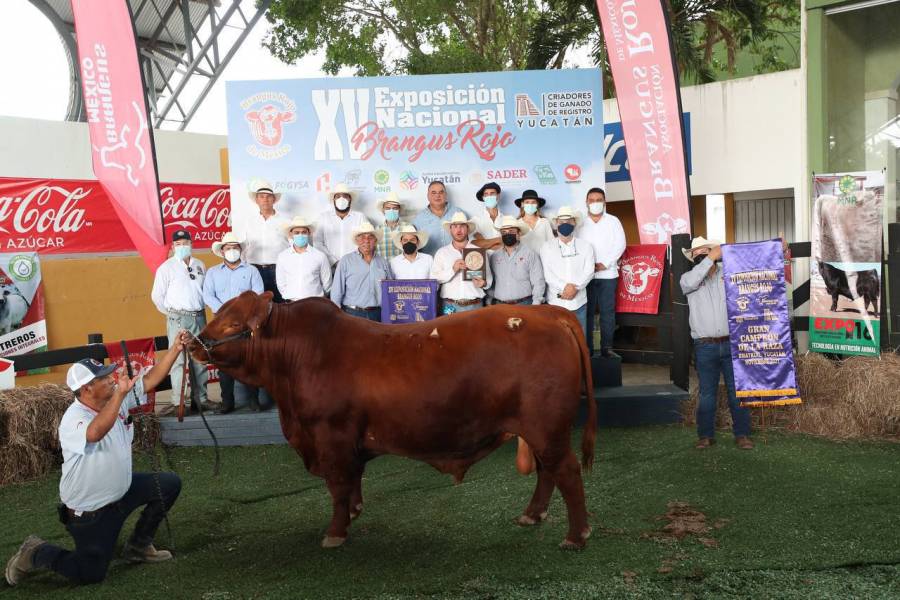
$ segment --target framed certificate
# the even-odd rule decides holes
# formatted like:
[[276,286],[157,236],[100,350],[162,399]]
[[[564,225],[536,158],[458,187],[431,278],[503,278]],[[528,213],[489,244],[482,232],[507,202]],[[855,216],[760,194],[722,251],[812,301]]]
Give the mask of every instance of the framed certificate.
[[463,279],[467,281],[478,278],[482,279],[486,279],[486,250],[479,248],[465,248],[463,251],[463,260],[466,266],[463,272]]

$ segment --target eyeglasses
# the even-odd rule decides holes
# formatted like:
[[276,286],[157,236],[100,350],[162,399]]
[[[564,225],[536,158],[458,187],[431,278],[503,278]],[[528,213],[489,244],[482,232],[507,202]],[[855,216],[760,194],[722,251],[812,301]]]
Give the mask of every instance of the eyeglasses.
[[561,257],[565,258],[578,256],[577,246],[574,239],[571,245],[571,251],[567,251],[569,247],[563,244],[558,240]]

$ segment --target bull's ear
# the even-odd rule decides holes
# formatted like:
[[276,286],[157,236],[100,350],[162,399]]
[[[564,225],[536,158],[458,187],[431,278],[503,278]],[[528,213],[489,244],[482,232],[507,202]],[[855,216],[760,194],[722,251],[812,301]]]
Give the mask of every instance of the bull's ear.
[[252,308],[247,322],[251,331],[256,331],[267,321],[272,309],[273,303],[273,292],[267,291],[256,296],[253,300]]

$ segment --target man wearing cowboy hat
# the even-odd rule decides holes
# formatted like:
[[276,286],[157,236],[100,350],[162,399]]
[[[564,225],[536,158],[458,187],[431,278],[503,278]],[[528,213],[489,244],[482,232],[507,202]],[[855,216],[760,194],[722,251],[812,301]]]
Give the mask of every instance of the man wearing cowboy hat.
[[376,245],[381,233],[368,222],[364,222],[352,232],[351,240],[357,244],[357,251],[348,253],[341,258],[336,269],[330,296],[333,302],[349,314],[377,322],[381,321],[381,282],[385,279],[393,279],[393,275],[386,259],[376,254]]
[[527,226],[515,217],[504,215],[497,221],[496,228],[499,232],[503,248],[489,256],[489,260],[494,279],[492,294],[494,304],[519,304],[528,305],[543,303],[546,287],[542,266],[539,256],[519,241],[527,230]]
[[[172,233],[172,246],[173,256],[160,265],[155,274],[151,295],[151,299],[158,310],[166,316],[167,335],[171,347],[179,331],[186,330],[197,336],[206,325],[206,319],[203,295],[203,287],[205,275],[205,265],[191,254],[192,246],[190,233],[184,229],[178,229]],[[189,358],[191,368],[197,388],[191,395],[193,401],[205,405],[207,398],[206,386],[208,375],[207,367]],[[176,359],[171,372],[171,380],[172,390],[181,390],[183,376],[183,356],[179,355]],[[177,392],[168,404],[157,402],[158,415],[174,414]]]
[[720,244],[698,236],[692,240],[690,250],[682,249],[685,258],[695,264],[691,270],[683,274],[680,280],[681,289],[686,296],[689,308],[689,321],[695,352],[695,364],[699,381],[699,398],[696,415],[698,436],[697,449],[706,449],[715,443],[715,420],[720,372],[724,378],[727,389],[735,442],[740,449],[753,449],[753,443],[750,438],[750,413],[748,408],[741,408],[736,397],[722,267],[720,263],[722,255]]
[[626,239],[623,227],[617,217],[606,212],[605,193],[601,188],[590,188],[586,195],[586,205],[589,213],[579,230],[578,236],[592,245],[596,260],[594,276],[587,289],[587,320],[588,326],[586,333],[590,354],[594,355],[594,317],[599,308],[601,336],[601,355],[605,357],[613,356],[612,345],[615,326],[615,308],[618,277],[618,261],[626,248]]
[[352,241],[352,232],[368,221],[361,212],[351,210],[351,204],[356,198],[356,193],[349,188],[345,183],[340,183],[329,192],[328,198],[333,207],[323,212],[319,217],[315,231],[314,245],[327,256],[331,265],[335,265],[343,256],[355,250],[356,246]]
[[528,232],[521,241],[538,254],[544,245],[554,238],[553,230],[549,220],[541,215],[541,211],[547,201],[534,190],[528,189],[523,192],[521,197],[513,201],[520,210],[519,218],[528,226]]
[[391,192],[378,199],[377,204],[379,208],[384,215],[384,221],[380,226],[381,236],[378,241],[376,251],[382,257],[389,261],[394,257],[400,254],[401,250],[393,243],[393,239],[394,233],[398,232],[404,224],[400,220],[400,214],[402,207],[401,200],[395,192]]
[[449,220],[444,222],[444,227],[452,239],[451,243],[440,248],[435,254],[430,276],[441,284],[440,293],[443,304],[443,313],[448,314],[473,310],[482,307],[486,289],[493,281],[489,263],[485,263],[486,279],[476,278],[464,281],[463,272],[466,268],[463,258],[463,249],[478,247],[469,241],[470,232],[474,231],[475,225],[463,212],[457,211]]
[[[252,291],[258,294],[264,291],[263,281],[258,270],[241,259],[242,245],[234,232],[227,232],[221,240],[212,243],[212,253],[224,259],[223,263],[214,266],[208,269],[203,287],[204,301],[213,313],[217,313],[223,304],[246,291]],[[259,410],[258,392],[256,388],[238,382],[224,371],[219,371],[219,381],[222,398],[222,407],[218,413],[227,414],[235,410],[235,387],[242,398],[246,398],[252,410]]]
[[418,232],[413,225],[404,224],[393,234],[392,239],[394,246],[400,250],[400,253],[389,261],[395,279],[429,279],[433,260],[431,256],[420,251],[426,244],[428,240],[428,234],[424,232]]
[[478,247],[488,249],[492,251],[502,247],[501,239],[494,224],[500,216],[499,205],[501,190],[500,186],[494,182],[487,182],[476,193],[476,199],[484,204],[484,211],[472,217],[476,225],[473,242]]
[[547,287],[547,303],[560,306],[574,312],[582,326],[582,330],[586,331],[587,312],[586,308],[587,298],[586,289],[593,276],[595,262],[593,248],[587,241],[576,239],[575,234],[576,227],[581,223],[581,216],[570,207],[562,206],[554,220],[558,233],[558,238],[548,242],[542,247],[540,255]]
[[256,179],[250,182],[249,196],[259,209],[251,211],[247,217],[235,223],[236,235],[241,242],[246,262],[256,267],[262,277],[264,289],[273,293],[276,302],[281,302],[282,298],[277,287],[275,273],[275,264],[279,253],[288,247],[282,231],[288,220],[277,213],[274,207],[283,194],[275,192],[271,184],[264,180]]
[[314,226],[301,216],[296,216],[285,227],[283,233],[289,241],[290,246],[279,254],[276,263],[276,278],[278,287],[286,301],[295,301],[310,297],[322,297],[330,288],[333,280],[331,266],[325,253],[310,245],[310,237],[315,230]]
[[446,186],[442,181],[431,181],[427,188],[427,199],[428,205],[417,214],[412,223],[417,230],[428,235],[429,241],[421,250],[430,255],[434,255],[439,248],[451,243],[452,239],[450,235],[443,225],[444,220],[459,211],[454,205],[448,201]]
[[179,331],[169,351],[155,366],[130,379],[118,379],[115,374],[117,364],[104,365],[93,359],[84,359],[72,365],[67,372],[67,385],[76,396],[60,420],[58,434],[63,460],[59,489],[61,503],[58,507],[59,518],[75,541],[75,550],[71,551],[49,543],[34,535],[29,536],[6,565],[5,576],[9,585],[15,586],[29,573],[39,569],[50,569],[76,584],[98,583],[105,578],[120,531],[130,514],[140,507],[144,508],[123,551],[123,556],[130,562],[160,562],[173,558],[169,551],[155,549],[153,541],[157,528],[178,497],[182,480],[174,473],[133,473],[132,446],[134,431],[129,411],[137,405],[135,400],[152,391],[162,382],[189,339],[187,332]]

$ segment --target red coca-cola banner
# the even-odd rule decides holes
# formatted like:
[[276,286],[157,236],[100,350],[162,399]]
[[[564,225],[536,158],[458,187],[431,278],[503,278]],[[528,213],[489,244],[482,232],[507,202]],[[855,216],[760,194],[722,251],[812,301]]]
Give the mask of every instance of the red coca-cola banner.
[[691,232],[690,211],[683,127],[679,92],[669,35],[665,2],[661,0],[597,0],[608,58],[616,90],[616,94],[628,159],[640,237],[642,244],[669,243],[672,234]]
[[[132,339],[125,342],[133,376],[140,375],[154,366],[155,362],[155,350],[153,338]],[[120,342],[105,344],[110,362],[117,365],[116,375],[123,380],[129,377],[124,353]],[[155,392],[151,391],[144,397],[137,398],[137,406],[131,409],[130,413],[143,412],[153,414],[155,404]]]
[[616,312],[652,314],[658,314],[660,293],[666,259],[667,245],[662,244],[628,246],[619,261],[620,273],[617,291]]
[[[134,252],[136,248],[113,209],[108,195],[98,181],[0,178],[0,252],[35,251],[42,255],[119,252]],[[195,248],[208,248],[229,229],[230,201],[229,186],[220,185],[165,183],[159,188],[167,240],[172,229],[183,228],[191,231]]]
[[153,271],[166,259],[167,250],[163,230],[163,220],[159,207],[158,182],[152,130],[148,125],[148,110],[129,5],[125,0],[71,0],[85,109],[91,142],[94,173],[109,195],[113,209],[148,267]]

